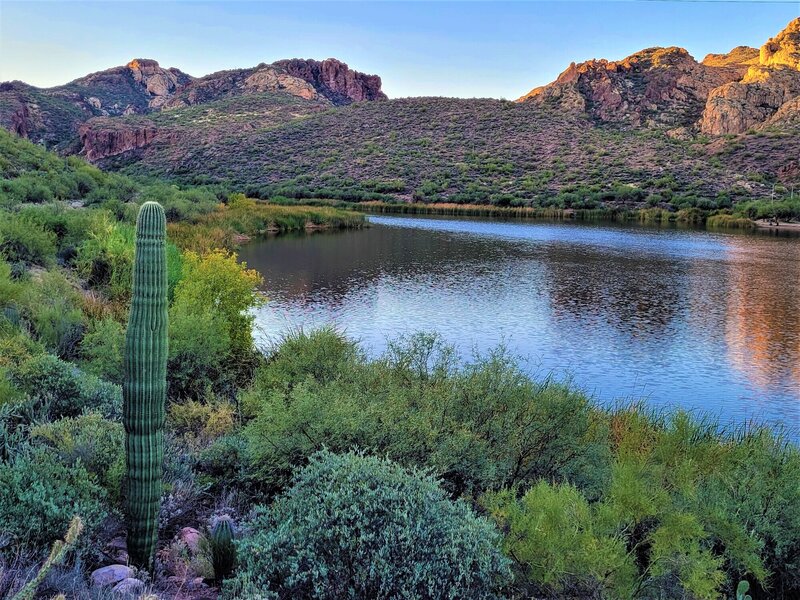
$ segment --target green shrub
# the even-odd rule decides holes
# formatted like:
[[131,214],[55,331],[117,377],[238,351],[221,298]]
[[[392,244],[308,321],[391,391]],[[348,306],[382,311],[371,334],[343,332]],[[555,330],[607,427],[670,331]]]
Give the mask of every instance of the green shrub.
[[[257,377],[255,386],[241,398],[245,413],[257,416],[245,427],[251,477],[268,489],[282,488],[292,470],[310,454],[325,447],[340,452],[354,447],[383,454],[405,465],[429,466],[442,476],[450,492],[474,494],[540,478],[567,479],[594,490],[602,484],[607,451],[602,430],[591,423],[589,403],[584,395],[553,382],[536,383],[518,369],[504,350],[461,365],[452,348],[442,344],[436,336],[418,335],[392,345],[384,357],[370,362],[362,354],[330,333],[295,337]],[[320,369],[308,367],[317,356]]]
[[33,357],[16,368],[13,374],[15,384],[23,391],[43,410],[46,417],[52,419],[68,416],[76,416],[85,410],[94,410],[109,418],[118,418],[121,414],[121,390],[119,386],[114,385],[82,372],[78,367],[48,354],[42,354]]
[[216,391],[227,391],[242,380],[246,380],[256,360],[252,334],[253,317],[252,310],[263,302],[256,288],[262,279],[258,274],[236,260],[236,256],[218,249],[201,256],[191,252],[184,253],[183,278],[175,288],[173,304],[170,309],[170,361],[168,370],[170,395],[197,396],[209,386]]
[[43,551],[65,531],[74,515],[80,516],[89,531],[95,529],[107,514],[104,505],[106,496],[104,491],[80,463],[69,466],[53,460],[51,454],[43,448],[22,452],[9,461],[0,463],[0,530],[9,536],[13,548]]
[[23,301],[23,315],[30,324],[35,337],[49,351],[66,360],[77,358],[81,341],[85,330],[85,320],[80,307],[80,294],[60,271],[51,271],[43,274],[36,284],[29,287]]
[[122,480],[124,472],[124,432],[121,424],[107,420],[98,414],[89,412],[76,417],[62,419],[32,427],[29,433],[32,443],[50,447],[61,462],[68,467],[80,465],[87,470],[104,489],[112,501],[116,503],[120,500]]
[[361,354],[355,343],[347,339],[333,329],[326,327],[308,333],[300,331],[289,334],[282,341],[266,365],[256,371],[255,386],[261,394],[277,389],[287,391],[309,378],[321,384],[326,384],[336,379],[348,365],[352,365],[356,359],[360,358]]
[[238,545],[240,568],[237,577],[225,585],[226,598],[251,597],[262,594],[268,597],[291,598],[494,598],[511,579],[508,564],[498,550],[499,534],[486,519],[476,517],[464,502],[450,500],[432,477],[404,469],[386,460],[352,454],[337,455],[323,452],[312,457],[310,464],[296,475],[293,486],[269,508],[258,509],[249,524],[249,533]]
[[123,373],[123,352],[125,337],[124,327],[117,320],[106,318],[99,321],[94,321],[90,323],[88,332],[83,337],[80,347],[81,365],[83,370],[115,384],[122,385]]
[[31,220],[16,214],[4,212],[0,216],[0,255],[10,262],[18,262],[48,266],[54,261],[56,250],[56,236],[35,223]]
[[628,550],[622,538],[610,534],[598,522],[595,512],[581,492],[569,484],[555,485],[541,482],[530,488],[519,500],[511,490],[486,495],[480,500],[506,534],[502,547],[506,554],[514,557],[518,570],[517,581],[535,583],[528,593],[534,596],[550,592],[591,597],[598,589],[617,598],[629,598],[634,594],[636,569],[628,557]]

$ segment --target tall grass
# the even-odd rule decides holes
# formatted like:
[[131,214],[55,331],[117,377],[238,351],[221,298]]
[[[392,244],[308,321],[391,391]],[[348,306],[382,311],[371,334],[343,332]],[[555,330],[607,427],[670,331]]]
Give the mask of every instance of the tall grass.
[[169,223],[169,237],[181,248],[204,251],[213,248],[224,248],[231,249],[247,239],[264,237],[273,234],[295,231],[331,229],[355,229],[363,227],[366,223],[364,215],[349,209],[326,206],[289,205],[260,202],[236,194],[227,205],[221,205],[214,211],[197,217],[190,222]]

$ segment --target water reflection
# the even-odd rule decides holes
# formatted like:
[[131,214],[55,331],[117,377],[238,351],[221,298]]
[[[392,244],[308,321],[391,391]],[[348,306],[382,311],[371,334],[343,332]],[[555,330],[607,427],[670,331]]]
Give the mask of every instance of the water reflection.
[[374,226],[366,231],[280,238],[243,247],[241,257],[264,274],[271,302],[258,313],[258,322],[268,338],[276,338],[290,328],[334,323],[379,352],[390,337],[419,330],[436,330],[464,351],[489,349],[504,339],[514,351],[530,358],[529,370],[573,375],[574,381],[604,401],[645,396],[653,404],[707,409],[735,422],[754,417],[798,427],[800,409],[800,239],[792,238],[578,224],[514,223],[398,217],[372,217]]

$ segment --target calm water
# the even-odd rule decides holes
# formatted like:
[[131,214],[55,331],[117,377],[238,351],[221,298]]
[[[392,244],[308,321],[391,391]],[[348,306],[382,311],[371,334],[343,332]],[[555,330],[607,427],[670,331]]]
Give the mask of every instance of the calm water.
[[281,237],[243,247],[240,257],[263,274],[270,302],[258,312],[257,323],[266,339],[277,339],[288,330],[333,323],[378,353],[392,337],[421,330],[436,331],[467,355],[496,346],[501,340],[526,360],[526,368],[534,374],[566,377],[604,403],[643,397],[653,406],[677,405],[710,411],[730,423],[752,418],[782,423],[796,430],[800,423],[800,238],[570,223],[513,222],[374,216],[368,230],[297,237]]

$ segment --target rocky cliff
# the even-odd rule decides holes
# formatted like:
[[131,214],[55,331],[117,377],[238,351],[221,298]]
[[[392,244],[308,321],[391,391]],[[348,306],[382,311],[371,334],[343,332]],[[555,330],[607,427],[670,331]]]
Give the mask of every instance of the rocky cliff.
[[381,90],[381,78],[376,75],[367,75],[350,69],[348,65],[336,59],[331,58],[321,61],[306,59],[294,59],[278,61],[272,65],[284,69],[287,73],[300,78],[310,83],[318,91],[336,105],[348,104],[352,102],[371,100],[386,100],[387,96]]
[[752,127],[791,121],[796,118],[797,100],[800,95],[800,17],[790,23],[784,30],[761,47],[757,60],[751,61],[749,68],[741,79],[712,90],[708,98],[700,124],[701,132],[712,135],[743,133]]
[[519,100],[587,114],[597,121],[630,127],[653,126],[689,133],[697,131],[713,135],[741,133],[754,126],[767,125],[776,114],[780,123],[793,118],[792,100],[800,94],[800,17],[758,50],[744,46],[737,47],[726,54],[709,54],[699,63],[684,49],[675,47],[646,49],[619,61],[595,60],[570,65],[553,83],[534,89]]

